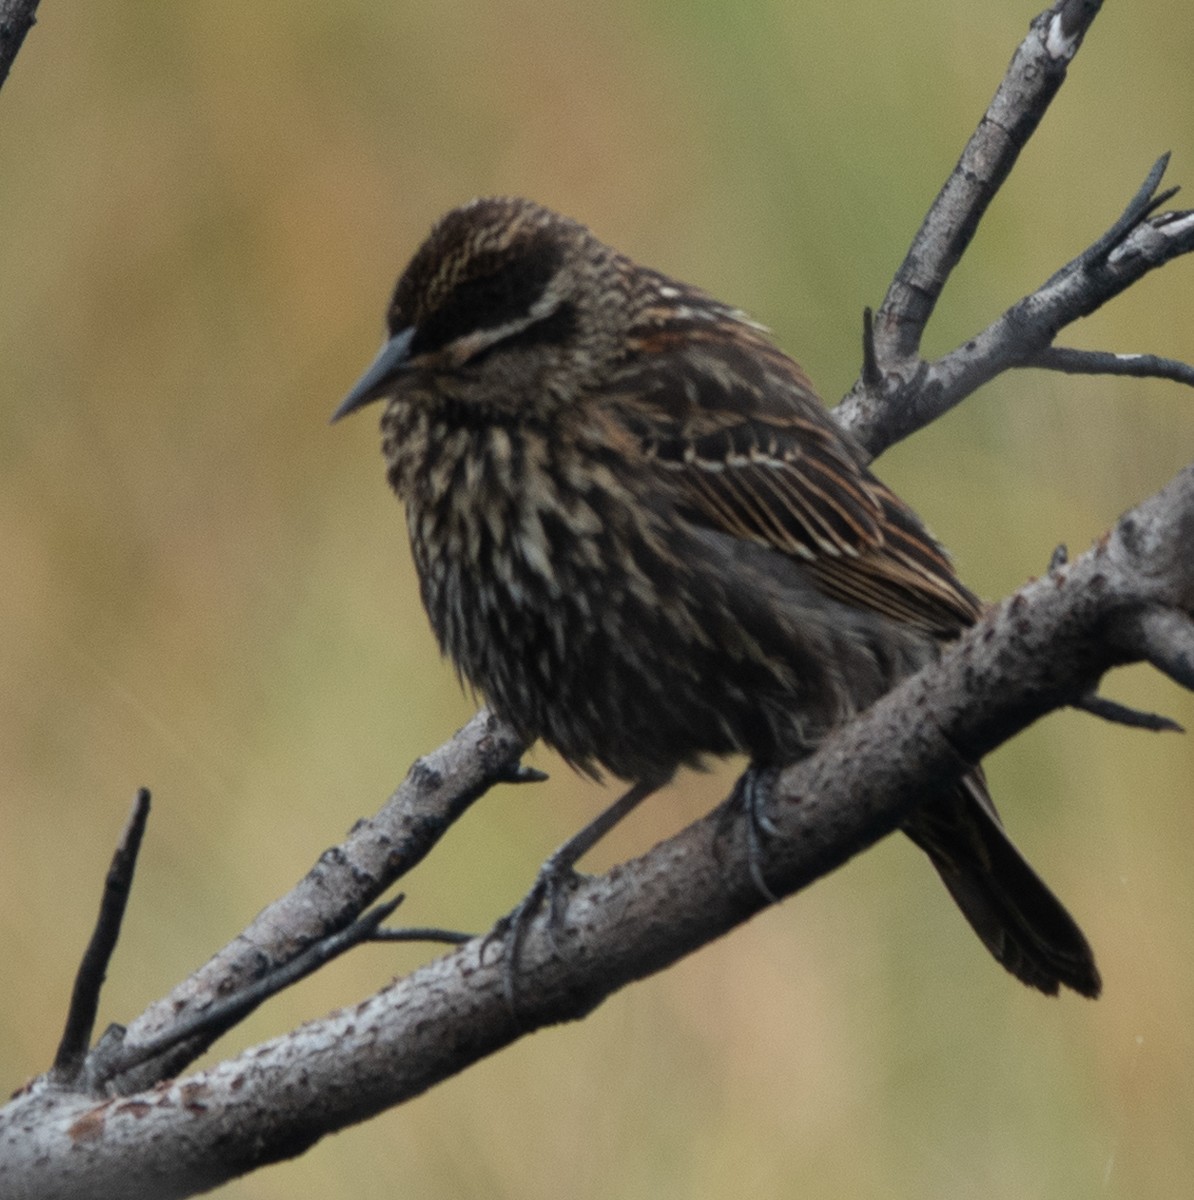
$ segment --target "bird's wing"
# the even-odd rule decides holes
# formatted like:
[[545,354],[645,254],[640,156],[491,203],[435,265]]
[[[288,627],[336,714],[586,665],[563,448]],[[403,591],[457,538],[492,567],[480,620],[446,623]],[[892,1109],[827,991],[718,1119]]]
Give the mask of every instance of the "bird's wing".
[[688,330],[669,347],[667,334],[658,334],[648,353],[636,355],[602,405],[669,484],[687,519],[803,560],[825,594],[948,637],[977,618],[980,603],[957,579],[946,555],[914,513],[865,469],[862,452],[829,417],[800,368],[751,327],[743,324],[729,338],[716,326]]

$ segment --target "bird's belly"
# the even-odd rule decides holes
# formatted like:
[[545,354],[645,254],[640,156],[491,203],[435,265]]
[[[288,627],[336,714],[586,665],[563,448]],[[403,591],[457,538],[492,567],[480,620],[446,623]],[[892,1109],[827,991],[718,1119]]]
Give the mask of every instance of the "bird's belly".
[[647,644],[660,638],[659,618],[617,571],[601,569],[599,547],[578,538],[570,563],[557,561],[519,542],[502,542],[487,528],[458,529],[457,536],[470,545],[467,553],[431,554],[413,538],[423,600],[439,643],[466,681],[479,690],[495,710],[529,738],[541,737],[582,770],[607,769],[625,778],[668,777],[680,760],[690,760],[703,750],[722,754],[734,748],[725,737],[699,732],[678,752],[645,735],[666,720],[667,692],[673,692],[672,712],[681,701],[670,672],[662,669]]
[[[605,769],[622,778],[661,781],[705,756],[743,752],[763,761],[792,757],[817,740],[832,718],[820,712],[829,703],[819,682],[798,676],[790,646],[762,645],[744,624],[746,603],[733,584],[713,587],[701,579],[703,564],[690,558],[683,573],[670,561],[657,580],[649,569],[653,547],[629,551],[631,562],[612,557],[602,530],[572,531],[568,553],[549,553],[537,539],[503,538],[471,507],[467,516],[458,513],[451,536],[424,537],[429,516],[411,512],[412,541],[426,607],[442,649],[498,713],[529,738],[541,737],[582,770]],[[433,555],[431,544],[448,548]]]

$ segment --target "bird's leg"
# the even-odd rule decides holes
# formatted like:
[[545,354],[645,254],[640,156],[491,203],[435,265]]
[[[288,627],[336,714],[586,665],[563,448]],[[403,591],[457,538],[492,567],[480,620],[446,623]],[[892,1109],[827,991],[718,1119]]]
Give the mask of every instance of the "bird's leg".
[[768,885],[762,873],[763,842],[777,834],[777,828],[767,812],[767,805],[777,773],[776,768],[764,767],[752,763],[737,781],[725,807],[726,824],[735,813],[740,813],[745,817],[747,844],[747,864],[751,879],[759,893],[770,903],[778,903],[780,899]]
[[658,782],[637,782],[608,808],[550,855],[541,867],[530,891],[508,917],[504,918],[492,936],[502,938],[507,946],[503,972],[503,985],[507,1004],[512,1014],[517,1015],[517,975],[523,947],[533,919],[546,902],[548,910],[547,931],[555,953],[560,954],[556,935],[562,924],[566,906],[565,887],[575,877],[574,864],[647,797],[662,785]]

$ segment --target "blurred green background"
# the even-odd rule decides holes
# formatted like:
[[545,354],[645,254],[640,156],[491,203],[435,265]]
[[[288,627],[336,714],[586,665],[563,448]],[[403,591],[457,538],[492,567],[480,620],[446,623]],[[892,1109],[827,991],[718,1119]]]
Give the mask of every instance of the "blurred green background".
[[[585,220],[614,245],[753,311],[836,400],[857,373],[861,307],[877,303],[922,215],[979,116],[1038,3],[667,2],[465,4],[438,0],[91,2],[46,4],[0,98],[0,957],[0,1084],[10,1089],[48,1064],[112,844],[138,784],[154,789],[155,813],[102,1017],[127,1020],[242,926],[473,711],[435,648],[419,605],[398,508],[385,487],[373,414],[328,429],[327,416],[375,350],[392,279],[439,212],[477,193],[521,192]],[[409,1105],[225,1189],[230,1200],[288,1197],[890,1197],[1184,1197],[1194,1176],[1193,755],[1189,738],[1132,733],[1061,713],[1018,739],[989,762],[995,794],[1020,843],[1078,916],[1097,948],[1107,993],[1097,1004],[1031,995],[991,963],[911,844],[896,838],[668,973],[616,996],[587,1021],[528,1040]],[[1004,379],[879,463],[954,551],[967,581],[994,598],[1041,572],[1059,540],[1078,550],[1194,456],[1194,400],[1177,385],[1020,374]],[[1047,119],[947,291],[926,349],[949,349],[1103,231],[1163,149],[1174,149],[1173,180],[1194,182],[1194,29],[1184,0],[1108,5]],[[540,860],[609,798],[539,749],[550,784],[488,795],[408,882],[404,920],[483,929],[525,891]],[[1194,358],[1194,263],[1173,265],[1064,337],[1066,343]],[[220,1050],[246,1045],[369,993],[427,950],[366,948],[270,1004]],[[712,806],[731,776],[686,777],[601,846],[596,865],[635,853]],[[1108,680],[1110,694],[1194,724],[1192,699],[1139,667]]]

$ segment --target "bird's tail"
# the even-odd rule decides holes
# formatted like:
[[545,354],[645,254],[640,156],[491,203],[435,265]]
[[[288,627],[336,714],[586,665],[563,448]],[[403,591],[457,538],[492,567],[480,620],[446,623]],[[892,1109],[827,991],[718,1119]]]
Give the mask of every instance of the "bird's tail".
[[997,961],[1023,982],[1048,994],[1056,994],[1062,984],[1091,999],[1100,993],[1101,981],[1091,948],[1076,922],[1011,842],[992,803],[981,771],[974,771],[942,798],[929,798],[904,825],[905,831],[928,855],[963,914]]

